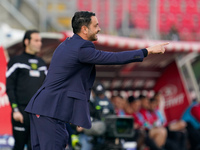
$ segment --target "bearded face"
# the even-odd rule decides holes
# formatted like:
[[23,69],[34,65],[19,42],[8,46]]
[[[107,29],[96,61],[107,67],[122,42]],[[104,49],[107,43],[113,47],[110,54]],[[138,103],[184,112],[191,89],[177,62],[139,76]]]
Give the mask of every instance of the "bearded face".
[[88,32],[87,37],[89,41],[97,41],[98,38],[97,35],[100,31],[101,30],[99,26],[97,18],[94,16],[91,17],[91,22],[89,26],[88,27]]

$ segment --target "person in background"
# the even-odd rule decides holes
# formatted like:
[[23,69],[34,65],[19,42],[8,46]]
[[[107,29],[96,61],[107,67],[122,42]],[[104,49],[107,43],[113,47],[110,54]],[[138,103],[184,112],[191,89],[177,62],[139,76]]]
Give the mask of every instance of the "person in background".
[[96,82],[93,88],[93,90],[95,95],[94,104],[96,110],[99,111],[102,121],[106,116],[113,114],[114,114],[114,108],[110,100],[105,94],[105,87],[100,82]]
[[179,33],[176,26],[174,25],[173,24],[170,30],[168,35],[168,39],[174,41],[180,41],[180,38]]
[[127,105],[126,100],[127,99],[125,99],[120,95],[116,95],[118,96],[112,96],[111,98],[111,102],[113,105],[115,112],[116,115],[119,116],[125,116],[125,111],[124,110]]
[[141,101],[141,107],[140,111],[139,111],[142,116],[144,119],[143,124],[143,128],[145,128],[148,132],[149,137],[156,143],[157,147],[162,148],[165,146],[167,137],[167,131],[164,127],[160,126],[155,126],[154,122],[155,120],[154,115],[153,117],[150,111],[150,101],[148,97],[143,95],[140,95],[139,98]]
[[198,150],[200,149],[200,145],[199,141],[200,137],[200,103],[199,103],[195,101],[189,106],[188,107],[184,112],[181,118],[181,120],[186,122],[187,125],[186,128],[188,134],[188,138],[190,145],[190,150]]
[[140,95],[139,98],[141,101],[141,109],[139,110],[140,112],[143,116],[145,120],[145,124],[146,128],[152,128],[153,122],[154,121],[149,110],[150,108],[150,101],[148,97],[143,95]]
[[24,110],[28,103],[31,98],[34,94],[39,88],[42,84],[46,75],[47,69],[45,62],[40,58],[35,55],[41,50],[42,43],[39,31],[35,30],[28,30],[25,34],[23,40],[24,51],[21,55],[11,58],[8,64],[8,68],[6,74],[7,79],[6,83],[7,92],[12,110],[12,126],[13,134],[15,141],[13,150],[24,150],[24,146],[27,145],[29,150],[31,150],[30,141],[30,127],[29,114],[24,111]]
[[[165,130],[161,129],[152,128],[148,128],[145,125],[146,120],[144,119],[143,115],[139,112],[141,108],[141,102],[140,98],[136,98],[133,96],[129,96],[127,100],[127,106],[125,107],[125,111],[127,116],[132,116],[134,120],[134,126],[135,134],[133,138],[133,140],[137,141],[138,150],[139,149],[141,149],[148,148],[152,150],[162,150],[162,146],[164,145],[162,141],[165,141],[166,135],[166,134]],[[157,140],[157,138],[160,138],[160,141]]]
[[156,107],[156,112],[163,126],[164,124],[164,127],[167,123],[167,122],[164,109],[165,107],[165,101],[163,95],[162,96],[161,92],[156,92],[154,96],[153,95],[153,99],[155,99]]
[[174,123],[167,124],[164,122],[163,117],[159,110],[158,109],[158,100],[154,97],[150,99],[149,110],[151,115],[152,121],[152,126],[155,127],[159,128],[160,127],[166,128],[167,132],[167,137],[166,142],[164,147],[167,149],[173,150],[177,150],[177,149],[181,150],[185,150],[185,144],[183,143],[186,143],[185,138],[185,134],[184,130],[185,126],[184,122],[178,120],[173,122]]
[[[187,125],[186,122],[180,119],[173,120],[169,122],[168,122],[166,118],[164,108],[165,110],[165,101],[163,96],[161,92],[156,92],[152,99],[152,102],[156,104],[155,105],[154,111],[156,112],[157,118],[162,125],[163,126],[167,129],[168,135],[165,148],[174,149],[185,150],[186,148],[186,138],[187,140],[186,125]],[[179,146],[178,147],[178,148],[175,147]],[[170,148],[168,147],[171,146]],[[174,148],[171,148],[172,147]]]

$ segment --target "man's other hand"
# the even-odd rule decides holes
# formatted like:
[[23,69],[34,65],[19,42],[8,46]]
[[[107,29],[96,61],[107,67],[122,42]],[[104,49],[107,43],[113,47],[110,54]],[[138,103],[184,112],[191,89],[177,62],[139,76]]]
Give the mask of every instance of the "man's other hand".
[[21,112],[17,111],[18,112],[13,112],[13,119],[16,121],[20,121],[18,122],[23,123],[23,114],[22,116]]

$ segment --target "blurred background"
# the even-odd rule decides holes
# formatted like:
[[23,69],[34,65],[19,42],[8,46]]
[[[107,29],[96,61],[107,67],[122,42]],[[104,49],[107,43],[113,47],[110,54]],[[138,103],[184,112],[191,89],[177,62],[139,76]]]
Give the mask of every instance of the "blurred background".
[[41,33],[43,45],[41,52],[37,55],[43,58],[49,66],[52,55],[56,47],[69,36],[73,36],[71,25],[71,19],[75,11],[94,11],[100,24],[101,32],[99,35],[99,39],[95,44],[97,49],[114,52],[128,50],[144,48],[162,42],[170,42],[170,45],[166,47],[166,53],[163,55],[148,56],[142,63],[133,63],[125,65],[108,66],[100,65],[96,66],[97,72],[96,82],[103,84],[105,89],[105,94],[109,99],[113,96],[120,95],[126,99],[130,96],[138,97],[141,94],[145,95],[150,98],[158,91],[162,93],[164,98],[164,110],[168,122],[175,120],[180,119],[185,109],[191,104],[193,100],[200,101],[200,55],[200,0],[0,0],[0,44],[2,57],[0,67],[3,68],[1,72],[0,91],[0,127],[2,131],[0,132],[0,149],[6,149],[6,147],[1,145],[12,145],[13,141],[9,139],[11,134],[9,113],[10,113],[8,100],[5,95],[5,76],[4,74],[8,59],[19,54],[24,50],[21,43],[25,30],[32,29],[38,29]]
[[162,39],[171,40],[194,41],[198,41],[200,38],[200,31],[199,27],[200,23],[199,18],[200,8],[200,4],[199,0],[141,0],[139,1],[133,0],[66,0],[19,0],[1,0],[0,11],[1,9],[1,23],[5,23],[9,25],[13,28],[22,29],[37,28],[42,32],[71,30],[71,18],[76,10],[86,10],[95,12],[98,18],[103,33],[112,35],[116,35],[148,39]]

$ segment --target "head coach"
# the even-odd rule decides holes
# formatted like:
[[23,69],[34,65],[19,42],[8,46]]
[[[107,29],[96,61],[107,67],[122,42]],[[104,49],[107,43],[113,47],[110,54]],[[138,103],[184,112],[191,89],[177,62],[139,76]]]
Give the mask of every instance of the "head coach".
[[31,131],[31,141],[33,150],[65,150],[69,135],[66,129],[66,122],[85,128],[91,128],[91,123],[89,109],[89,102],[90,92],[94,82],[96,73],[95,69],[95,65],[117,65],[143,61],[144,57],[150,54],[164,53],[165,49],[164,46],[168,44],[168,43],[159,44],[151,47],[137,50],[118,52],[106,52],[99,50],[97,50],[92,42],[98,39],[97,35],[101,30],[97,19],[94,12],[81,11],[75,13],[72,19],[72,26],[74,34],[72,37],[68,38],[57,47],[53,55],[51,63],[49,67],[48,73],[44,82],[40,89],[35,94],[30,101],[25,111],[30,113]]

